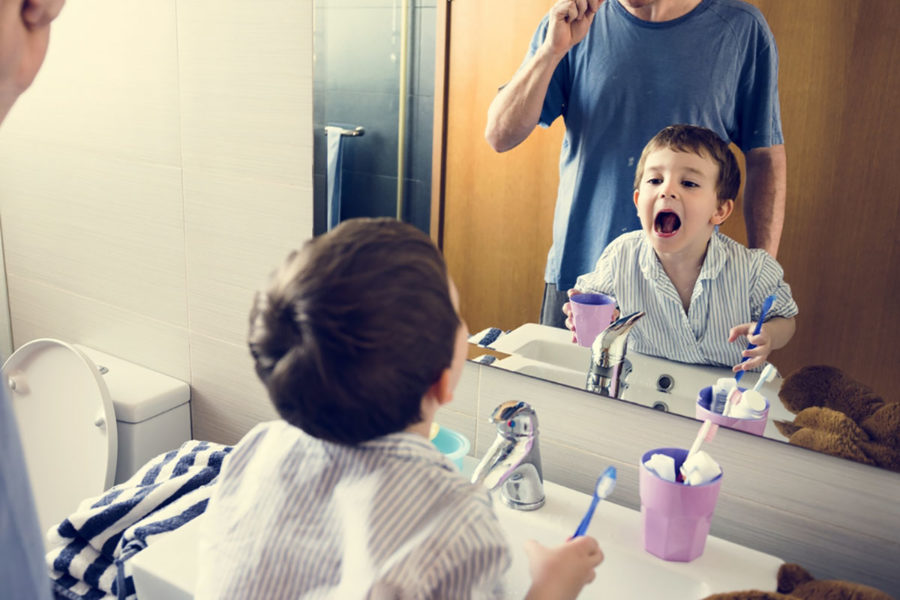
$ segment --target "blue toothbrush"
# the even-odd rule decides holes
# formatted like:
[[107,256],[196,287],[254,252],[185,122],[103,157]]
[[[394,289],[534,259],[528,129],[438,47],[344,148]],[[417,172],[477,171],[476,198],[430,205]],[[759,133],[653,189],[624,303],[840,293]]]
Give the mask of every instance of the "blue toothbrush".
[[[767,297],[763,303],[761,313],[752,335],[758,335],[760,332],[767,313],[773,304],[776,298],[774,294]],[[740,381],[745,371],[741,370],[735,376],[735,381]],[[749,343],[747,349],[748,350],[755,348],[755,344]],[[747,361],[749,357],[744,357],[741,362]]]
[[572,537],[575,538],[585,535],[599,500],[607,498],[615,487],[617,474],[615,467],[609,466],[601,475],[596,482],[594,494],[590,505],[586,513]]

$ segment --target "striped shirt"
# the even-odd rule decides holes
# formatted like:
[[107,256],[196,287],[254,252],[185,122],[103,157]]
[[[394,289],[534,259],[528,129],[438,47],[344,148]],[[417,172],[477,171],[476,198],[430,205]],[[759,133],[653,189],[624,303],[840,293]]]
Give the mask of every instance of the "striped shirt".
[[640,353],[692,364],[731,366],[738,364],[748,343],[746,336],[728,343],[729,331],[733,326],[758,320],[765,297],[775,293],[776,299],[766,317],[792,317],[799,313],[791,294],[790,287],[783,279],[783,269],[765,250],[748,248],[718,232],[712,235],[698,279],[693,290],[688,311],[684,310],[680,297],[642,231],[633,231],[620,236],[607,247],[598,261],[595,270],[578,278],[575,288],[583,292],[600,292],[616,297],[622,316],[642,310],[647,314],[632,328],[627,347]]
[[485,489],[470,484],[428,440],[414,433],[396,433],[354,446],[344,446],[316,439],[281,420],[258,425],[241,440],[223,466],[220,480],[210,502],[201,539],[196,598],[351,598],[502,598],[501,578],[510,565],[511,555]]

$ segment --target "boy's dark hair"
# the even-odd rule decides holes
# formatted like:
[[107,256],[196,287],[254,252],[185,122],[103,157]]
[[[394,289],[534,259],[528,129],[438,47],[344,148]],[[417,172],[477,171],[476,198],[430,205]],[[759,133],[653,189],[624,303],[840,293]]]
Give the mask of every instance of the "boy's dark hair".
[[350,219],[331,231],[307,242],[301,250],[292,252],[271,279],[268,289],[257,293],[251,313],[248,341],[255,367],[281,417],[315,437],[334,442],[351,445],[402,430],[421,420],[421,398],[451,363],[460,319],[452,303],[445,263],[432,241],[415,227],[392,219]]
[[729,199],[735,199],[739,190],[741,176],[737,161],[729,146],[712,130],[699,126],[679,124],[666,127],[656,134],[644,147],[636,169],[634,184],[634,190],[639,189],[647,156],[656,150],[667,148],[680,152],[691,152],[702,157],[709,157],[718,165],[719,171],[716,190],[719,203]]

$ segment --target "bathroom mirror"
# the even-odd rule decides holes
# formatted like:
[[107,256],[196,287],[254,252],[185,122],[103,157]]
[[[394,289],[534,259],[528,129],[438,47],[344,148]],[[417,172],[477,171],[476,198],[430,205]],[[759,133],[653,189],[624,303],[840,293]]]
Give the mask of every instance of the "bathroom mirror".
[[[749,0],[762,11],[774,33],[780,54],[780,95],[788,161],[787,215],[778,256],[801,310],[794,340],[771,357],[784,376],[807,364],[830,364],[881,392],[888,392],[898,355],[895,345],[900,335],[898,249],[896,232],[900,221],[895,195],[884,188],[900,158],[900,112],[897,99],[900,77],[892,67],[900,58],[900,4],[893,0]],[[525,143],[505,154],[495,154],[482,138],[487,108],[499,85],[507,80],[522,61],[530,38],[551,0],[456,0],[436,5],[436,110],[432,180],[431,232],[441,243],[462,298],[461,310],[473,332],[489,327],[511,330],[538,319],[556,190],[558,153],[562,137],[561,119],[548,130],[536,130]],[[722,231],[739,241],[746,242],[740,204]]]

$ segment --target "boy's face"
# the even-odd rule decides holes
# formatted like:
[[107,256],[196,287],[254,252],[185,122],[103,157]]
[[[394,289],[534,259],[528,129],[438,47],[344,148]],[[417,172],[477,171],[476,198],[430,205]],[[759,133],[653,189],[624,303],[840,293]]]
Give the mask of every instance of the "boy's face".
[[716,186],[719,168],[712,159],[689,152],[681,152],[666,148],[660,148],[647,155],[639,188],[634,192],[634,200],[644,233],[658,254],[684,254],[686,258],[702,257],[715,226],[722,223],[730,215],[734,200],[718,201]]

